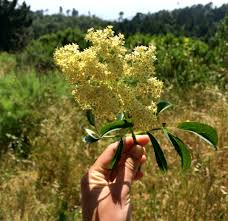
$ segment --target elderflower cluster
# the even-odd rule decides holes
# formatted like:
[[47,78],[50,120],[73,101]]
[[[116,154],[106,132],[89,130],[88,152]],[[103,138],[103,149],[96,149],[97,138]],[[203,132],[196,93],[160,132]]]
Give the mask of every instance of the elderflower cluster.
[[91,43],[91,46],[83,51],[80,52],[78,44],[70,44],[56,50],[54,54],[54,58],[55,62],[66,76],[69,81],[74,85],[74,89],[72,93],[82,109],[91,109],[96,116],[102,120],[114,120],[117,114],[121,112],[127,112],[133,121],[135,129],[146,130],[151,129],[155,119],[156,107],[156,103],[162,92],[163,83],[155,77],[154,61],[156,60],[155,53],[155,46],[151,44],[148,47],[144,46],[138,46],[130,53],[124,46],[124,36],[121,34],[115,35],[110,25],[106,29],[100,30],[89,29],[85,37],[85,39]]

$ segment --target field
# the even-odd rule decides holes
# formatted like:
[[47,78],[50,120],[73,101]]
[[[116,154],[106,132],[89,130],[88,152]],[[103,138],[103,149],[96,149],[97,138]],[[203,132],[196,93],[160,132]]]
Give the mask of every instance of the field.
[[[28,68],[23,70],[13,66],[14,57],[3,53],[5,67],[0,79],[1,91],[1,103],[3,110],[1,118],[2,128],[6,131],[7,147],[2,141],[2,148],[0,166],[0,188],[1,192],[0,199],[0,220],[14,221],[19,220],[81,220],[80,195],[80,179],[87,169],[105,147],[105,142],[98,145],[86,145],[81,141],[84,134],[84,127],[88,126],[85,116],[73,99],[70,92],[70,88],[59,72],[53,72],[43,76]],[[214,151],[204,142],[193,136],[182,133],[180,135],[188,145],[191,151],[193,160],[191,169],[185,173],[181,172],[179,158],[161,135],[157,135],[168,159],[169,171],[165,175],[157,168],[151,147],[147,146],[148,161],[144,167],[145,174],[143,179],[135,183],[132,190],[133,216],[136,220],[184,220],[209,220],[227,220],[228,191],[227,187],[228,175],[227,171],[228,161],[228,130],[227,126],[228,120],[228,107],[226,94],[211,86],[202,90],[197,89],[187,92],[181,96],[171,89],[167,89],[162,97],[171,101],[176,106],[161,116],[171,127],[184,120],[198,120],[214,126],[218,131],[219,139],[218,151]]]
[[[162,173],[157,165],[153,149],[149,144],[146,148],[147,162],[143,166],[144,176],[141,180],[134,183],[131,192],[133,208],[133,219],[139,221],[228,221],[228,74],[228,3],[216,8],[211,3],[167,11],[144,14],[138,13],[130,20],[124,18],[123,11],[118,20],[109,22],[94,16],[80,15],[74,8],[65,12],[61,6],[59,13],[50,15],[44,10],[32,12],[26,4],[18,5],[18,1],[5,1],[0,1],[0,152],[0,221],[75,221],[82,220],[80,185],[81,178],[104,149],[112,140],[103,141],[89,145],[84,143],[82,139],[85,134],[85,128],[90,128],[85,115],[72,96],[72,88],[54,62],[53,57],[55,49],[75,41],[79,46],[78,54],[92,44],[84,39],[88,28],[103,28],[110,24],[116,32],[125,33],[125,42],[120,44],[125,46],[127,52],[132,52],[136,46],[155,44],[156,48],[156,60],[154,54],[145,60],[153,63],[150,71],[137,73],[140,78],[136,80],[128,76],[121,79],[123,84],[133,88],[144,78],[143,86],[149,82],[149,78],[155,70],[157,78],[164,82],[164,91],[161,98],[172,103],[173,107],[161,114],[159,119],[160,123],[166,122],[173,132],[181,137],[188,146],[192,157],[191,168],[185,172],[181,168],[180,158],[164,137],[159,131],[154,132],[163,150],[168,163],[168,173]],[[175,129],[176,124],[185,121],[197,121],[211,125],[217,130],[219,139],[217,151],[213,150],[208,144],[194,135]],[[111,74],[123,71],[122,61],[115,50],[116,44],[110,44],[106,51],[108,55],[104,57],[96,52],[98,67],[105,67]],[[100,82],[85,67],[87,80],[98,86]],[[109,37],[104,37],[102,42],[109,42]],[[134,59],[125,61],[128,66]],[[158,93],[153,91],[150,100]],[[99,70],[95,74],[105,73]],[[91,52],[86,54],[90,58]]]

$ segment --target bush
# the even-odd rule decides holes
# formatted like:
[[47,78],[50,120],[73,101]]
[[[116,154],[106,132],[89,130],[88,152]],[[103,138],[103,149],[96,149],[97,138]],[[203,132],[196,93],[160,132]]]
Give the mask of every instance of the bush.
[[17,57],[17,59],[20,65],[30,65],[34,67],[38,70],[41,71],[46,70],[50,70],[55,68],[55,66],[53,62],[53,54],[55,49],[64,45],[67,44],[75,42],[75,43],[79,44],[80,48],[84,49],[87,45],[87,43],[84,39],[84,35],[80,30],[76,29],[67,29],[64,31],[58,31],[60,32],[45,35],[36,40],[31,41],[30,43],[25,49],[22,54]]
[[30,27],[32,24],[32,18],[30,8],[24,1],[21,5],[18,4],[18,0],[14,0],[10,1],[6,0],[0,0],[0,30],[1,28],[0,37],[0,50],[7,51],[16,51],[22,49],[27,43],[31,38],[31,31]]
[[0,77],[1,77],[10,72],[14,71],[14,70],[16,66],[16,57],[14,55],[6,53],[7,52],[4,52],[0,53]]
[[216,54],[219,59],[218,62],[219,66],[219,70],[217,75],[215,77],[215,81],[220,83],[220,89],[221,87],[224,91],[228,91],[228,16],[227,16],[218,24],[216,33],[214,37],[215,38],[212,38],[210,43],[214,49]]
[[199,40],[183,37],[176,37],[170,34],[163,36],[153,36],[138,34],[129,37],[126,41],[126,45],[131,49],[138,45],[144,44],[147,45],[153,41],[157,48],[157,56],[156,69],[158,78],[164,81],[168,85],[172,84],[175,88],[184,89],[199,86],[203,86],[207,84],[215,84],[214,76],[216,73],[217,62],[219,58],[215,56],[215,52],[211,50],[207,44]]
[[209,49],[208,45],[198,40],[194,40],[186,37],[177,38],[171,35],[166,35],[168,36],[155,38],[154,40],[157,46],[157,61],[156,68],[159,76],[162,80],[166,82],[170,82],[177,88],[190,88],[194,86],[203,86],[211,81],[214,73],[211,66],[215,61],[212,53]]
[[6,150],[9,146],[16,150],[21,156],[26,157],[29,153],[31,130],[34,134],[37,132],[39,123],[45,116],[45,111],[46,105],[66,93],[67,89],[64,82],[56,73],[49,76],[43,76],[38,78],[35,72],[30,73],[23,73],[16,75],[13,73],[6,75],[0,79],[0,152]]

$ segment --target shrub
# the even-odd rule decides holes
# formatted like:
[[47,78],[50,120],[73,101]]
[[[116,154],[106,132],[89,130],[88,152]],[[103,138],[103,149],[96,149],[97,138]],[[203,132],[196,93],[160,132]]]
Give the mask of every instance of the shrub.
[[16,65],[16,59],[14,55],[6,53],[7,52],[4,52],[0,53],[0,77],[3,76],[9,72],[13,71],[15,69]]
[[53,54],[55,49],[66,44],[76,42],[79,44],[82,49],[86,47],[87,43],[84,39],[84,35],[80,30],[76,29],[66,29],[65,31],[61,31],[54,33],[45,35],[36,40],[31,41],[30,43],[25,49],[22,54],[17,57],[19,64],[24,65],[24,64],[33,66],[38,70],[40,71],[53,69],[55,67],[53,63]]
[[218,73],[215,77],[215,81],[220,83],[220,88],[221,88],[225,91],[227,91],[228,87],[228,16],[227,16],[218,24],[217,29],[217,31],[214,37],[215,38],[212,38],[210,43],[214,48],[216,55],[219,58],[218,63],[219,65],[218,70],[219,68]]
[[197,86],[203,86],[207,84],[215,84],[214,75],[217,74],[216,70],[217,64],[218,56],[217,54],[217,58],[215,52],[211,50],[207,44],[199,40],[183,37],[176,37],[170,34],[163,36],[153,36],[138,34],[128,37],[126,44],[131,50],[135,45],[139,45],[143,44],[148,45],[151,41],[155,42],[157,49],[157,56],[156,69],[158,78],[165,82],[168,85],[172,84],[175,88],[184,89],[189,88]]
[[66,87],[64,83],[58,75],[54,74],[51,76],[43,76],[38,78],[35,72],[29,73],[22,73],[16,76],[14,73],[6,75],[0,79],[0,113],[1,111],[0,120],[0,152],[6,149],[10,146],[17,151],[20,155],[26,157],[29,153],[30,141],[30,137],[31,132],[36,133],[38,129],[38,125],[39,121],[45,117],[45,113],[43,112],[46,104],[51,102],[55,99],[62,95],[66,94]]
[[27,43],[31,38],[31,31],[30,27],[32,24],[32,18],[30,8],[24,1],[21,5],[18,4],[18,0],[9,1],[7,0],[0,0],[0,30],[1,28],[0,37],[0,50],[7,51],[14,51],[22,49]]
[[177,38],[171,35],[166,35],[168,36],[155,38],[154,40],[157,46],[157,55],[158,61],[156,65],[158,75],[163,81],[170,82],[177,88],[190,88],[194,86],[201,86],[207,84],[210,80],[214,72],[213,71],[210,66],[213,64],[213,56],[209,50],[208,45],[198,40],[194,40],[186,37]]

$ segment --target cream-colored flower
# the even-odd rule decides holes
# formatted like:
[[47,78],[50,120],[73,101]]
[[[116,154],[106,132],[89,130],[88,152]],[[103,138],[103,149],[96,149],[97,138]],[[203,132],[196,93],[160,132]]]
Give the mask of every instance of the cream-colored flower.
[[97,118],[109,120],[113,120],[119,112],[120,101],[118,98],[117,94],[115,94],[113,90],[107,85],[101,82],[99,84],[98,82],[95,84],[83,84],[78,86],[74,89],[73,94],[76,100],[84,110],[89,109],[93,110],[96,117]]
[[121,33],[116,36],[110,25],[106,29],[100,30],[89,29],[85,37],[85,39],[91,42],[91,46],[83,51],[79,51],[78,44],[67,45],[56,50],[54,56],[55,61],[67,78],[75,87],[73,93],[76,100],[83,109],[91,109],[102,121],[110,120],[114,120],[116,114],[125,111],[131,116],[134,123],[135,128],[142,130],[146,130],[152,128],[155,117],[156,109],[156,103],[162,92],[163,83],[155,77],[154,61],[156,60],[155,53],[155,46],[151,44],[148,47],[144,46],[138,46],[130,53],[124,46],[124,37]]

